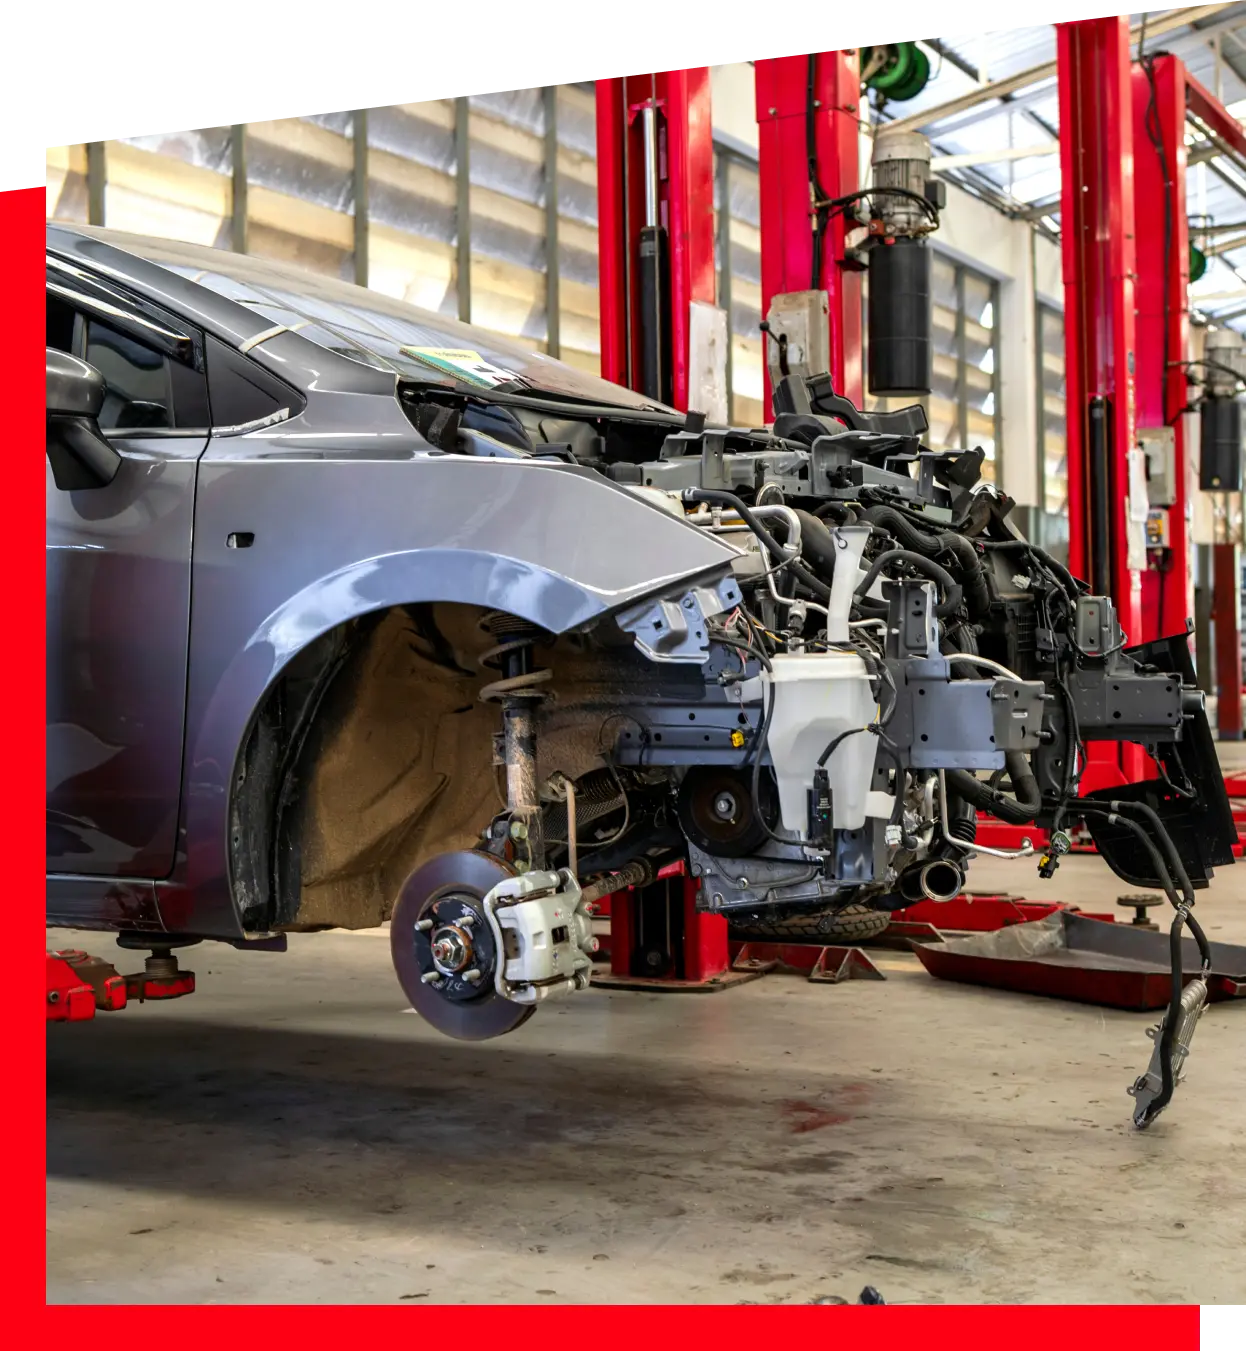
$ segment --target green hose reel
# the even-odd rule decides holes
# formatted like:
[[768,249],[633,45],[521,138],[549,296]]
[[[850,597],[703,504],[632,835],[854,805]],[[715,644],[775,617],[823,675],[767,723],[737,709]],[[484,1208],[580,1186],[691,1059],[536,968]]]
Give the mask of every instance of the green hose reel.
[[930,64],[925,52],[913,41],[882,46],[861,48],[860,64],[865,86],[881,95],[889,101],[900,102],[913,98],[925,88],[930,78]]
[[1204,252],[1192,243],[1189,247],[1189,282],[1194,283],[1200,280],[1207,272],[1208,260]]

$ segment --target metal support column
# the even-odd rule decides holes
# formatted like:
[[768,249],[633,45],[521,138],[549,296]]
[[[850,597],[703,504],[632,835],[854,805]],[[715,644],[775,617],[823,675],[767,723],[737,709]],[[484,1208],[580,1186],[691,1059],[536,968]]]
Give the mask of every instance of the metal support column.
[[708,67],[597,81],[600,323],[603,377],[687,409],[692,379],[690,346],[693,304],[714,305],[713,154]]
[[470,169],[470,106],[468,97],[458,97],[455,101],[454,135],[456,162],[456,275],[457,317],[464,323],[471,323],[471,192]]
[[366,287],[369,282],[369,160],[368,145],[368,115],[366,110],[355,110],[352,115],[353,171],[353,207],[354,279],[356,284]]
[[[1133,108],[1128,17],[1112,17],[1056,25],[1061,138],[1063,275],[1065,285],[1069,547],[1070,570],[1089,579],[1095,591],[1113,596],[1121,624],[1131,642],[1141,637],[1141,580],[1129,556],[1129,495],[1131,454],[1136,445],[1135,300],[1135,230],[1133,176]],[[1136,747],[1100,743],[1091,747],[1084,785],[1088,788],[1118,784],[1141,777],[1141,758]]]
[[101,227],[105,225],[106,185],[106,155],[104,142],[95,142],[86,144],[87,166],[88,217],[89,225]]
[[1194,611],[1191,497],[1186,440],[1186,361],[1189,355],[1189,241],[1186,202],[1186,75],[1183,63],[1172,55],[1159,55],[1133,67],[1133,161],[1136,200],[1149,204],[1137,217],[1136,264],[1137,417],[1139,438],[1167,463],[1163,475],[1152,474],[1152,483],[1165,485],[1164,501],[1154,505],[1154,530],[1142,579],[1141,627],[1136,640],[1147,641],[1181,631]]
[[558,86],[547,86],[543,91],[544,134],[545,247],[546,283],[547,355],[557,358],[561,352],[561,300],[560,295],[558,131],[557,122]]
[[1241,638],[1241,602],[1242,586],[1240,546],[1234,543],[1218,543],[1213,546],[1212,622],[1214,630],[1217,700],[1217,734],[1221,740],[1241,740],[1243,736],[1243,704],[1242,691],[1243,669]]
[[[831,375],[835,388],[859,406],[862,401],[862,301],[861,272],[843,267],[845,217],[832,216],[815,259],[813,199],[815,190],[833,199],[860,189],[860,89],[858,52],[850,50],[764,60],[755,63],[756,110],[759,127],[759,183],[761,203],[762,309],[764,316],[774,295],[816,289],[829,293]],[[770,412],[769,378],[767,373],[767,416]]]
[[231,170],[232,179],[230,247],[234,251],[246,254],[248,243],[248,218],[246,124],[232,124],[230,130]]

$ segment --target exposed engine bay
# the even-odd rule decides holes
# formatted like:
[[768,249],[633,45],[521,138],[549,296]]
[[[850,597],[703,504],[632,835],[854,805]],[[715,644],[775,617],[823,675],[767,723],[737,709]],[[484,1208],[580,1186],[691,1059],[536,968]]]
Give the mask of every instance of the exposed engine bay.
[[[675,859],[700,880],[699,906],[736,922],[780,924],[860,906],[886,913],[959,895],[975,853],[1032,854],[1031,842],[1006,852],[976,842],[978,812],[1050,833],[1038,872],[1050,878],[1082,821],[1108,865],[1132,885],[1164,889],[1176,909],[1174,944],[1184,925],[1203,943],[1189,908],[1216,868],[1233,862],[1234,829],[1185,635],[1130,648],[1113,606],[1014,528],[1011,498],[982,479],[983,451],[931,452],[921,407],[869,415],[835,394],[826,376],[779,380],[772,429],[711,428],[695,413],[673,427],[670,415],[549,403],[517,391],[403,390],[408,416],[434,446],[448,453],[549,460],[551,473],[597,474],[733,548],[732,565],[689,585],[686,581],[574,634],[555,638],[501,610],[485,616],[480,697],[501,712],[494,756],[506,807],[482,827],[476,847],[427,861],[407,882],[393,916],[394,959],[413,1006],[448,1034],[479,1039],[515,1028],[545,999],[589,984],[594,902],[626,886],[644,886]],[[1089,741],[1139,742],[1154,767],[1141,784],[1081,794]],[[1148,1120],[1166,1104],[1174,1084],[1170,1044],[1152,1089],[1141,1088],[1139,1112]]]

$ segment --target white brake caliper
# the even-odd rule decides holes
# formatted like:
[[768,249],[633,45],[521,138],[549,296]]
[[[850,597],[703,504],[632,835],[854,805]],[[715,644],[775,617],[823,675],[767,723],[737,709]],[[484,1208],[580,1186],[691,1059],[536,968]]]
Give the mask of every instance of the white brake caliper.
[[553,995],[587,988],[591,980],[592,953],[597,947],[589,914],[577,881],[567,868],[557,871],[536,871],[504,879],[486,895],[482,904],[499,954],[495,976],[496,991],[504,998],[522,1004],[535,1004]]

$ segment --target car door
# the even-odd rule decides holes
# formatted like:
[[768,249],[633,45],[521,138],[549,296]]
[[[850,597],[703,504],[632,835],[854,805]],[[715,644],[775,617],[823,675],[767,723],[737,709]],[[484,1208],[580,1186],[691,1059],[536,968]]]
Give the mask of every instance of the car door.
[[48,277],[48,345],[78,355],[102,372],[108,389],[99,427],[123,458],[115,478],[108,485],[62,491],[48,466],[46,483],[47,787],[47,872],[142,878],[164,878],[174,863],[178,820],[189,637],[191,548],[197,461],[207,446],[209,420],[203,336],[114,282],[50,257]]

